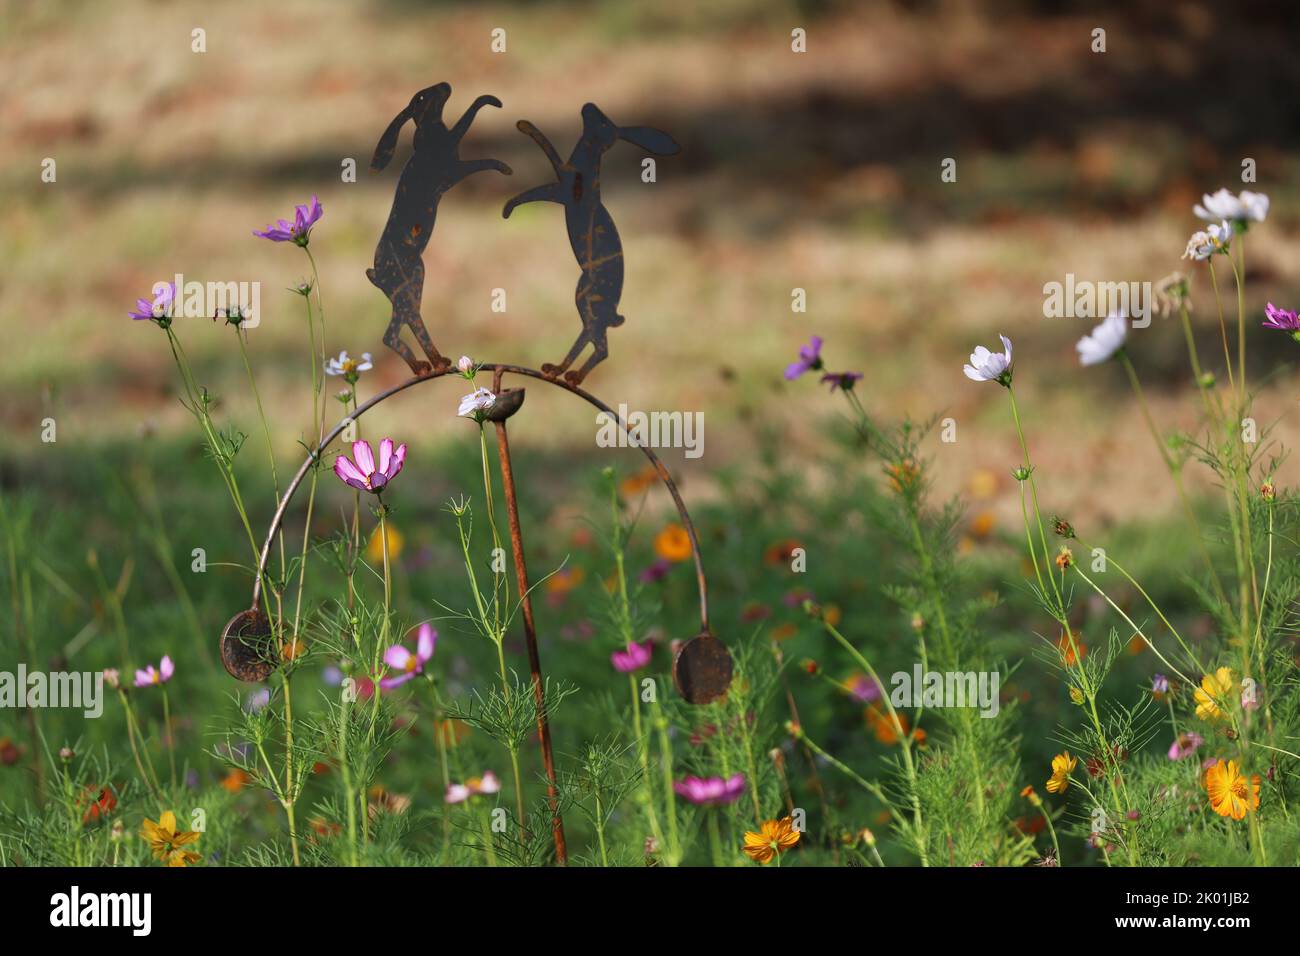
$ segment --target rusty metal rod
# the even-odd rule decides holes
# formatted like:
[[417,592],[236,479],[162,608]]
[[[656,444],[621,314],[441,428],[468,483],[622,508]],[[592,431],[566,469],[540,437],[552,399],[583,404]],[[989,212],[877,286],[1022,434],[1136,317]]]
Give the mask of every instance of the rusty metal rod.
[[[502,481],[507,503],[508,519],[516,577],[521,599],[524,626],[532,685],[537,709],[537,724],[547,782],[547,798],[552,817],[552,831],[557,860],[562,865],[567,865],[567,848],[562,818],[558,806],[558,792],[548,716],[545,709],[544,687],[521,528],[506,425],[505,421],[495,421],[495,425]],[[502,367],[495,368],[493,392],[500,394]]]

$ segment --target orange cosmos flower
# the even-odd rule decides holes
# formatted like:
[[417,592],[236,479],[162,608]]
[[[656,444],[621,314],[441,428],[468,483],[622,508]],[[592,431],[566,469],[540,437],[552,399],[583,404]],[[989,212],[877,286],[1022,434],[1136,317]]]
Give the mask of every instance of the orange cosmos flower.
[[658,471],[652,466],[647,466],[638,472],[623,479],[619,484],[619,493],[623,498],[628,499],[635,497],[653,486],[658,479]]
[[1057,648],[1066,666],[1074,666],[1076,662],[1086,656],[1087,648],[1079,634],[1067,634],[1062,635],[1057,644]]
[[243,770],[238,768],[232,768],[221,782],[220,785],[230,793],[236,793],[248,783],[251,779],[249,774]]
[[687,561],[693,554],[690,537],[684,527],[676,523],[670,523],[661,530],[654,538],[654,550],[657,556],[666,560],[674,562]]
[[791,849],[799,842],[800,833],[793,828],[792,817],[786,817],[779,820],[769,820],[762,823],[760,832],[747,831],[744,836],[743,851],[750,859],[765,865],[779,854]]
[[1248,782],[1235,760],[1226,762],[1221,759],[1205,772],[1205,785],[1212,808],[1217,814],[1237,820],[1243,819],[1248,811],[1255,811],[1259,805],[1260,775],[1253,775]]

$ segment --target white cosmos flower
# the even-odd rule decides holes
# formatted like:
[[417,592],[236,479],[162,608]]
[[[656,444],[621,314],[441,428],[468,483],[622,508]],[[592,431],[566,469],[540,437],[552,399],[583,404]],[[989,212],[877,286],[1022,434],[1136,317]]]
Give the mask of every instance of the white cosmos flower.
[[1266,217],[1269,207],[1269,198],[1264,194],[1243,190],[1239,196],[1233,194],[1224,187],[1213,194],[1204,195],[1201,203],[1194,206],[1194,214],[1204,220],[1211,222],[1217,220],[1262,222]]
[[474,362],[468,355],[462,355],[457,363],[457,369],[462,373],[467,373],[474,368]]
[[1217,252],[1225,252],[1233,234],[1233,228],[1226,219],[1217,224],[1212,223],[1204,230],[1194,233],[1189,240],[1183,258],[1199,261],[1204,261]]
[[1241,200],[1226,188],[1220,188],[1216,193],[1203,195],[1202,203],[1194,206],[1194,214],[1203,220],[1212,221],[1225,219],[1229,220],[1244,218],[1244,207]]
[[1113,312],[1086,336],[1080,339],[1076,346],[1082,366],[1089,366],[1099,364],[1106,361],[1116,354],[1124,345],[1129,325],[1127,316],[1122,312]]
[[1266,217],[1269,209],[1269,199],[1267,195],[1244,190],[1238,195],[1244,211],[1244,218],[1262,223]]
[[489,390],[485,388],[478,388],[473,392],[462,397],[457,414],[462,417],[476,417],[476,413],[487,411],[492,408],[496,400],[496,396]]
[[361,372],[371,370],[373,366],[371,359],[371,353],[364,352],[360,360],[350,358],[347,351],[343,349],[337,358],[331,358],[327,361],[325,370],[327,375],[336,376],[356,375]]
[[974,381],[1001,381],[1005,377],[1009,378],[1012,366],[1012,342],[1004,335],[999,335],[1006,352],[995,353],[982,346],[977,346],[970,356],[970,363],[964,366],[963,370],[966,376]]

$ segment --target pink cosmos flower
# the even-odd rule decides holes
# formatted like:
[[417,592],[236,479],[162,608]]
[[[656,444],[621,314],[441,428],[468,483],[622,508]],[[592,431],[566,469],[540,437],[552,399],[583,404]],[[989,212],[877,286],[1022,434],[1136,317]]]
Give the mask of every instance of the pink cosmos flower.
[[177,294],[174,281],[156,293],[153,299],[138,298],[135,311],[127,313],[132,320],[150,320],[162,324],[172,317]]
[[638,579],[643,583],[656,583],[663,580],[672,568],[672,563],[666,559],[662,558],[657,558],[652,564],[648,566],[639,573]]
[[646,640],[642,642],[633,642],[628,644],[625,650],[612,652],[611,661],[615,669],[622,673],[632,673],[647,665],[651,660],[653,645],[652,640]]
[[449,784],[445,794],[445,802],[449,804],[455,804],[463,802],[474,796],[492,794],[499,792],[501,788],[500,781],[492,771],[487,771],[480,777],[470,778],[463,783],[457,784]]
[[1267,320],[1262,325],[1266,328],[1292,332],[1294,333],[1300,331],[1300,318],[1295,310],[1280,309],[1270,302],[1266,307]]
[[391,645],[384,654],[384,662],[399,674],[384,677],[380,682],[381,689],[390,690],[423,673],[424,666],[433,656],[438,636],[437,631],[426,622],[420,625],[417,636],[416,649],[414,654],[403,645]]
[[135,673],[134,686],[139,687],[146,687],[161,684],[170,680],[174,672],[174,664],[170,656],[164,654],[157,669],[151,664],[142,669],[137,669]]
[[881,690],[879,685],[864,674],[855,674],[846,681],[844,685],[849,694],[856,700],[862,703],[869,703],[880,698]]
[[334,466],[335,474],[347,484],[357,489],[379,494],[402,469],[408,448],[404,442],[394,451],[393,442],[389,437],[380,442],[378,468],[370,445],[362,439],[353,443],[352,450],[355,463],[343,455],[337,457]]
[[1169,760],[1174,761],[1181,760],[1193,755],[1200,746],[1204,744],[1204,739],[1197,732],[1192,731],[1184,733],[1180,733],[1171,745],[1167,755]]
[[680,782],[674,782],[674,791],[689,802],[701,806],[714,806],[730,804],[736,801],[744,792],[746,780],[744,773],[736,773],[728,778],[716,777],[702,778],[690,775]]
[[323,214],[323,208],[314,194],[309,204],[296,205],[293,224],[281,218],[275,226],[268,226],[265,230],[259,231],[255,230],[253,235],[276,242],[291,242],[304,247],[308,245],[310,230]]

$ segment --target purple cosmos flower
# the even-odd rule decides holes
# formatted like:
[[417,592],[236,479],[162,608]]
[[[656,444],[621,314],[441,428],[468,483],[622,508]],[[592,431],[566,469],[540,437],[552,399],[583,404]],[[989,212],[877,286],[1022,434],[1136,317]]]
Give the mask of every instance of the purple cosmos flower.
[[1204,739],[1197,733],[1193,731],[1179,734],[1170,747],[1167,755],[1169,760],[1174,761],[1181,760],[1193,755],[1200,746],[1204,744]]
[[994,381],[1005,386],[1010,386],[1012,371],[1012,342],[1004,335],[999,335],[1005,351],[995,353],[982,346],[977,346],[970,356],[970,362],[962,368],[966,376],[975,382]]
[[246,713],[253,714],[259,713],[262,710],[270,703],[271,695],[270,688],[263,687],[248,693],[243,704],[243,709]]
[[402,469],[407,449],[405,442],[394,451],[392,438],[384,438],[380,444],[378,468],[371,447],[365,440],[359,440],[353,443],[352,450],[355,463],[343,455],[337,456],[334,467],[335,474],[348,485],[358,489],[380,494],[386,486]]
[[822,364],[820,353],[824,338],[813,334],[808,344],[799,349],[799,360],[788,365],[783,376],[788,380],[794,380],[810,370],[821,370]]
[[134,320],[151,320],[163,325],[163,320],[169,320],[172,316],[177,295],[175,283],[168,283],[165,288],[158,291],[152,300],[141,298],[137,299],[136,309],[127,314]]
[[492,771],[486,771],[481,778],[471,778],[460,784],[449,784],[445,794],[445,802],[449,804],[455,804],[463,802],[474,796],[498,793],[501,788],[500,781]]
[[662,558],[658,558],[650,565],[641,571],[639,575],[639,580],[643,583],[656,583],[664,579],[672,567],[672,563],[666,559]]
[[690,775],[680,782],[674,782],[674,791],[689,802],[701,806],[717,806],[730,804],[736,801],[744,792],[746,780],[744,773],[736,773],[728,778],[716,777],[702,778]]
[[1266,307],[1267,320],[1263,323],[1263,327],[1295,333],[1300,331],[1300,315],[1294,310],[1279,309],[1270,302]]
[[424,666],[433,656],[438,636],[437,632],[428,622],[421,624],[418,630],[416,649],[415,654],[402,645],[391,645],[384,654],[384,662],[391,668],[399,672],[397,675],[383,678],[380,682],[381,689],[390,690],[423,673]]
[[263,231],[254,231],[253,235],[276,242],[292,242],[303,247],[308,246],[310,230],[323,215],[323,208],[314,194],[309,204],[296,206],[293,224],[281,218],[275,226],[269,226]]
[[828,373],[822,376],[820,383],[830,383],[832,393],[838,388],[844,391],[848,391],[852,389],[857,381],[864,378],[863,373],[849,372],[843,372],[839,373]]
[[1155,695],[1163,695],[1168,693],[1170,689],[1169,681],[1165,675],[1158,673],[1153,676],[1152,683],[1152,690]]
[[164,655],[157,670],[151,663],[143,669],[136,669],[134,683],[135,687],[145,687],[164,683],[170,680],[174,673],[174,664],[170,656]]
[[611,661],[615,669],[622,673],[632,673],[647,665],[651,661],[653,642],[649,640],[641,642],[633,642],[628,644],[626,650],[616,651],[611,654]]

